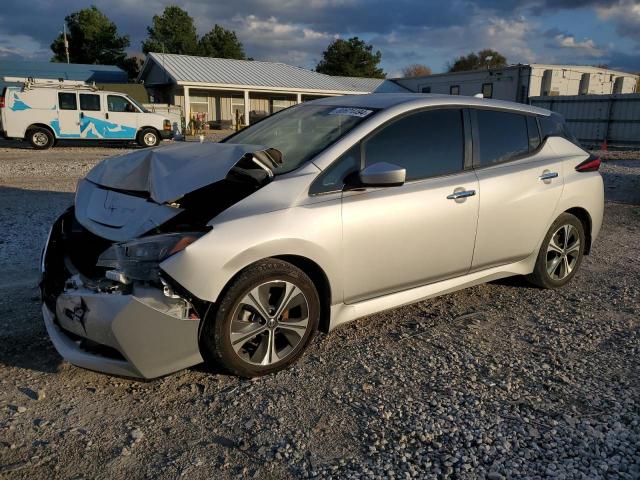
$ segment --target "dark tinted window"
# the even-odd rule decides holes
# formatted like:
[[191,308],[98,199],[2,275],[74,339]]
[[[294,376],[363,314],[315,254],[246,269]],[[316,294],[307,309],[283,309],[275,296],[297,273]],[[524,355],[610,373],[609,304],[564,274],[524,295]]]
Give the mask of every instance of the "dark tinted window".
[[59,102],[59,110],[77,110],[77,101],[75,93],[70,93],[58,92]]
[[325,170],[311,186],[310,193],[315,194],[324,193],[342,190],[345,177],[350,173],[359,170],[360,164],[360,143],[351,148]]
[[479,159],[481,167],[505,161],[529,152],[529,141],[525,115],[488,110],[476,110],[479,134]]
[[427,87],[422,87],[421,92],[424,93],[431,93],[431,87],[429,86],[425,86]]
[[95,94],[80,94],[80,109],[88,111],[100,111],[100,96]]
[[529,139],[529,151],[533,151],[533,150],[537,149],[541,142],[539,129],[537,124],[536,117],[532,116],[526,116],[527,122],[527,127]]
[[462,111],[458,109],[440,109],[414,113],[396,121],[371,137],[365,144],[365,164],[369,165],[380,162],[392,163],[406,168],[406,180],[413,180],[453,173],[463,169],[463,128]]

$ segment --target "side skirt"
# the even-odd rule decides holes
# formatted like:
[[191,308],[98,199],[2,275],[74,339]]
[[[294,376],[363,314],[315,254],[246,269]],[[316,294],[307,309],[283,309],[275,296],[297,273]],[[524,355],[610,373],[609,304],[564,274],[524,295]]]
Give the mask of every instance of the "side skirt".
[[331,306],[331,319],[329,331],[344,323],[363,317],[405,305],[422,301],[469,287],[506,277],[517,275],[526,275],[533,271],[538,252],[537,250],[524,260],[475,272],[462,276],[394,293],[352,304],[339,304]]

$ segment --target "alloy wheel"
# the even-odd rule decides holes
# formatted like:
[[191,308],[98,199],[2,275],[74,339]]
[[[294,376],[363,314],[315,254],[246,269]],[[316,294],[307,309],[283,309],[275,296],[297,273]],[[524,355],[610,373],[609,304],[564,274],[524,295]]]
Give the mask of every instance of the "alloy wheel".
[[554,280],[562,280],[571,274],[578,261],[580,252],[580,236],[578,230],[573,226],[569,224],[565,224],[555,231],[551,237],[547,248],[546,265],[547,272],[550,278]]
[[293,352],[303,339],[309,327],[309,304],[302,290],[292,283],[284,280],[273,280],[254,287],[242,297],[235,310],[231,321],[230,336],[231,345],[236,354],[244,361],[254,365],[267,366],[283,360]]

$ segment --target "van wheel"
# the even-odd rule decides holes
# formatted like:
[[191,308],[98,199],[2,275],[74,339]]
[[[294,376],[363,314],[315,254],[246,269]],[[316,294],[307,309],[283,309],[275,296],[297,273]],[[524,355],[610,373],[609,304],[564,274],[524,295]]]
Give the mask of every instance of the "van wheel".
[[48,130],[44,128],[40,127],[35,127],[28,130],[26,135],[26,139],[34,149],[42,150],[47,149],[53,146],[55,140],[53,134]]
[[527,278],[530,282],[539,287],[549,289],[561,287],[572,279],[579,267],[583,259],[585,243],[585,235],[583,226],[579,219],[573,215],[564,212],[555,220],[544,239],[539,252],[534,270]]
[[149,128],[145,128],[139,132],[137,140],[139,145],[143,147],[154,147],[159,145],[161,139],[158,133],[155,129]]
[[320,314],[320,303],[317,291],[311,279],[300,269],[284,261],[276,259],[266,259],[243,270],[230,285],[220,301],[216,310],[206,317],[202,330],[200,342],[204,358],[221,366],[233,374],[244,377],[254,377],[282,370],[297,360],[302,354],[318,326]]

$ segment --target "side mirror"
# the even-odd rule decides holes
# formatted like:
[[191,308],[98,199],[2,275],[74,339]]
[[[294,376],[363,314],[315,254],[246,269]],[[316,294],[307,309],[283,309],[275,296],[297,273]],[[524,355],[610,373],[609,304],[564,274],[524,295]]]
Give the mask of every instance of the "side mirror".
[[362,186],[371,187],[383,187],[400,186],[405,183],[406,175],[406,169],[397,165],[384,162],[379,162],[368,166],[359,172],[359,179]]

